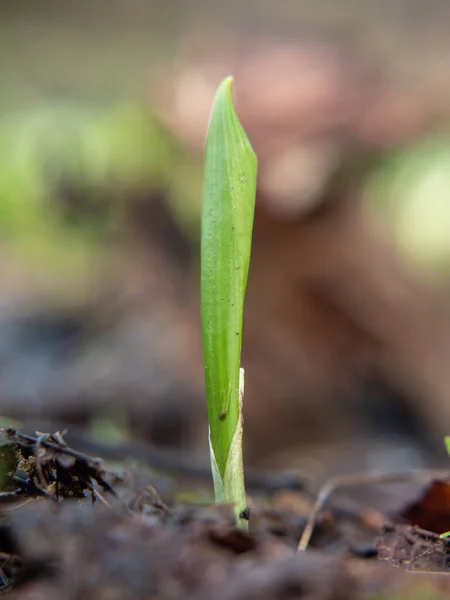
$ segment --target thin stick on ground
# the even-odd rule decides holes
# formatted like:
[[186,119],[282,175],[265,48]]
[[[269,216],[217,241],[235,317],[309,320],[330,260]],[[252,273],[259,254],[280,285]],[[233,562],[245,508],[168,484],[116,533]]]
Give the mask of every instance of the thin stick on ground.
[[309,515],[308,520],[299,542],[298,547],[298,552],[305,552],[310,542],[320,512],[325,506],[331,494],[339,488],[346,487],[352,487],[364,485],[370,485],[409,482],[415,482],[419,483],[424,482],[433,478],[448,478],[450,474],[448,470],[436,469],[429,470],[420,470],[408,472],[369,475],[365,474],[359,474],[347,476],[338,476],[328,479],[319,492],[315,503],[312,510]]

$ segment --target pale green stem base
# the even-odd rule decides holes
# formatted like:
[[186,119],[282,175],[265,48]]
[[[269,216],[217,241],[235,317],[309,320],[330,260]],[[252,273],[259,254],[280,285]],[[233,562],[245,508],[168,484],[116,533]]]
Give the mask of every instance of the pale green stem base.
[[246,499],[242,448],[243,430],[243,409],[244,388],[245,380],[244,369],[241,368],[239,382],[239,419],[231,442],[225,470],[223,478],[218,469],[213,449],[210,441],[210,453],[216,503],[220,503],[233,504],[236,519],[238,527],[248,530],[248,522],[240,516],[246,507]]

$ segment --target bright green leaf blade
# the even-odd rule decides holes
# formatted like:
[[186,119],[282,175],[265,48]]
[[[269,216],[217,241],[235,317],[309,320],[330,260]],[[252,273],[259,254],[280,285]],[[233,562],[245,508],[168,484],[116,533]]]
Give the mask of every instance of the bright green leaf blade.
[[202,210],[201,269],[201,305],[203,350],[211,445],[219,472],[223,479],[230,446],[239,418],[239,375],[242,337],[242,316],[249,265],[256,190],[257,159],[246,135],[234,111],[231,91],[232,77],[223,81],[217,90],[207,136]]

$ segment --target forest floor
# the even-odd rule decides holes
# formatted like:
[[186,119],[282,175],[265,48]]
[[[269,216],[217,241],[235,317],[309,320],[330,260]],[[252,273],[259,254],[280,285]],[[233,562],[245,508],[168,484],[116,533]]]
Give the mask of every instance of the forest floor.
[[27,435],[10,428],[3,430],[1,456],[5,474],[0,531],[0,586],[12,598],[31,600],[108,599],[141,599],[296,600],[339,600],[387,598],[445,598],[450,591],[450,541],[437,534],[450,525],[450,486],[438,472],[392,475],[382,478],[348,477],[331,481],[317,494],[310,490],[306,480],[285,474],[249,477],[249,532],[234,528],[231,508],[177,500],[176,493],[166,504],[152,485],[156,480],[144,466],[112,472],[102,461],[69,448],[60,433]]

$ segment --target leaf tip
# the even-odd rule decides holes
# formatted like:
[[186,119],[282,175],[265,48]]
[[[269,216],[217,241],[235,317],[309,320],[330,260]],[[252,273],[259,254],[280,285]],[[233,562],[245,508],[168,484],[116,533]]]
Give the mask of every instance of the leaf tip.
[[234,76],[230,75],[223,80],[221,85],[227,87],[227,88],[231,88],[231,86],[234,80]]
[[233,81],[234,81],[234,77],[230,75],[223,79],[218,89],[218,94],[223,93],[227,99],[228,100],[232,101],[232,93],[231,93]]

